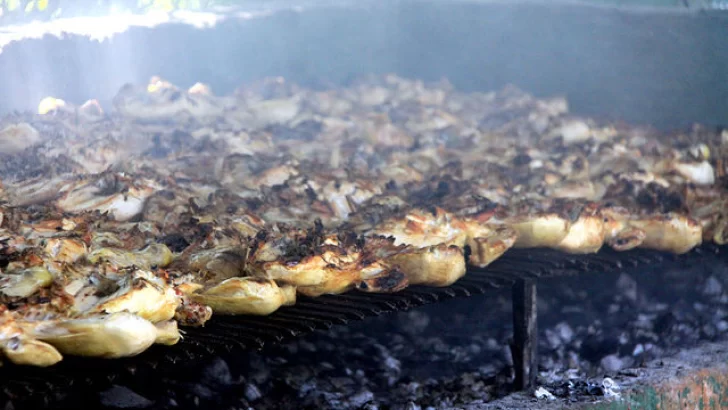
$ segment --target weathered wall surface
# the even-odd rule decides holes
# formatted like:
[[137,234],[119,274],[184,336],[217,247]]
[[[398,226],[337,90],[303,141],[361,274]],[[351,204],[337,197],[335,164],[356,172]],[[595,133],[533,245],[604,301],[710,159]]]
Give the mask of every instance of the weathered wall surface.
[[540,96],[565,93],[577,113],[669,127],[699,122],[714,125],[728,125],[728,13],[627,12],[623,10],[569,5],[402,1],[384,2],[377,6],[317,7],[300,11],[282,11],[263,18],[229,20],[207,30],[181,24],[170,24],[152,28],[134,28],[101,43],[80,36],[52,37],[25,40],[7,45],[0,55],[0,113],[15,109],[34,109],[41,98],[51,95],[78,103],[93,97],[107,102],[124,82],[145,82],[156,73],[183,87],[198,81],[209,83],[217,93],[229,92],[241,83],[277,74],[301,83],[317,86],[343,83],[363,74],[392,72],[433,81],[446,76],[459,88],[474,90],[492,90],[511,82]]

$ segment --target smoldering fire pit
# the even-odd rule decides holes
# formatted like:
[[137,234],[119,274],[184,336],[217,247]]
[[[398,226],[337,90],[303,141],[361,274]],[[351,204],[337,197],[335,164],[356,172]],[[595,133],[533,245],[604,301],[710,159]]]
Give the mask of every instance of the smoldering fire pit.
[[[645,403],[645,385],[654,399],[667,378],[693,377],[696,370],[704,370],[721,387],[714,365],[725,362],[728,345],[728,260],[724,249],[703,247],[684,257],[673,258],[649,253],[635,253],[633,258],[622,257],[622,266],[610,271],[594,271],[580,275],[539,279],[538,373],[533,388],[514,394],[512,289],[492,290],[465,298],[455,298],[404,312],[364,319],[299,337],[283,344],[269,344],[260,351],[210,349],[209,353],[194,360],[170,359],[167,352],[152,352],[120,364],[81,360],[57,370],[29,371],[13,383],[6,379],[5,398],[15,408],[79,406],[91,400],[107,408],[185,408],[415,409],[558,408],[568,404],[578,406],[596,402],[603,406],[628,406],[631,402]],[[662,392],[664,402],[672,400],[671,394]],[[681,384],[680,395],[691,388]],[[179,345],[182,350],[190,347],[189,342]],[[701,393],[693,382],[695,394]]]
[[[54,369],[0,368],[0,400],[5,408],[77,408],[95,405],[108,408],[355,409],[548,408],[593,403],[627,409],[632,400],[649,409],[645,396],[660,396],[662,380],[724,363],[728,328],[728,269],[724,249],[703,248],[685,258],[672,259],[634,252],[618,260],[603,254],[563,262],[537,252],[531,267],[512,268],[514,262],[528,265],[530,254],[515,253],[483,275],[474,272],[450,288],[435,290],[410,289],[399,295],[367,299],[352,295],[306,301],[269,319],[214,320],[207,329],[191,330],[181,345],[116,362],[69,359]],[[13,97],[0,102],[0,111],[34,108],[40,99],[51,94],[75,102],[112,95],[125,82],[139,83],[161,72],[180,85],[203,81],[221,90],[267,75],[280,75],[302,84],[342,83],[359,74],[391,72],[431,80],[446,76],[464,90],[492,90],[513,82],[540,95],[567,94],[575,112],[671,127],[693,123],[726,124],[726,83],[719,68],[725,60],[725,14],[629,13],[619,10],[525,4],[446,5],[435,2],[397,2],[397,7],[326,7],[298,13],[285,10],[260,20],[241,14],[245,24],[230,19],[207,31],[178,23],[156,28],[138,27],[101,44],[80,35],[3,43],[0,66],[7,75],[0,79],[0,94]],[[538,284],[538,339],[528,338],[529,304],[519,303],[517,340],[513,340],[512,284],[517,276],[521,303],[532,297],[533,265],[542,267]],[[241,40],[229,49],[212,47],[220,38]],[[532,388],[514,394],[515,386],[536,377]],[[698,389],[680,385],[687,399]],[[538,340],[538,356],[533,355],[531,340]],[[258,35],[271,41],[247,42]],[[397,309],[407,311],[365,318]],[[538,358],[537,367],[530,367],[529,357]],[[719,393],[712,403],[722,403]]]

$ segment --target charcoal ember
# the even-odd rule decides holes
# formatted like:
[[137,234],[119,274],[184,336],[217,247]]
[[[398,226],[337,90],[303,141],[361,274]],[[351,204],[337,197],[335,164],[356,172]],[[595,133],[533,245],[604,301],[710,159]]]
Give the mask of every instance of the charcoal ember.
[[558,348],[562,345],[562,341],[560,337],[559,337],[557,333],[550,329],[546,329],[545,334],[545,339],[548,344],[548,347],[553,350],[557,349]]
[[616,284],[618,289],[624,297],[628,300],[632,302],[636,302],[638,295],[637,286],[637,282],[629,275],[622,273],[619,277]]
[[188,386],[188,394],[192,396],[193,398],[208,399],[215,397],[216,393],[213,389],[202,384],[198,383],[194,383],[189,385]]
[[707,323],[701,327],[701,336],[708,340],[715,340],[716,336],[718,335],[718,331],[716,327],[712,324],[711,323]]
[[624,361],[616,355],[612,354],[613,355],[608,355],[602,358],[600,362],[601,367],[607,372],[615,373],[623,369],[625,365]]
[[582,341],[580,354],[585,359],[595,363],[599,361],[604,357],[610,354],[617,352],[619,348],[619,339],[611,336],[607,337],[598,335],[589,335]]
[[262,395],[259,389],[255,384],[249,383],[245,385],[244,390],[244,395],[246,399],[250,402],[254,402],[262,397]]
[[154,403],[145,397],[124,386],[115,385],[108,389],[99,393],[99,399],[102,406],[110,408],[121,409],[141,409],[151,407]]
[[333,377],[328,380],[328,383],[330,383],[334,389],[339,390],[343,389],[350,386],[354,385],[354,380],[350,378],[346,377]]
[[570,397],[573,393],[573,383],[566,381],[568,382],[563,382],[556,384],[550,384],[547,389],[557,398],[566,398]]
[[165,245],[173,252],[181,252],[189,246],[190,244],[185,237],[180,234],[169,234],[159,239],[159,242]]
[[724,320],[721,320],[716,323],[716,328],[720,333],[724,333],[728,331],[728,321]]
[[671,332],[676,324],[677,323],[677,319],[674,314],[670,311],[668,311],[656,318],[654,326],[655,333],[658,335],[663,335]]
[[234,384],[234,382],[228,364],[223,360],[219,358],[215,358],[209,365],[205,366],[201,373],[201,382],[212,387],[228,386]]
[[605,392],[604,393],[604,388],[602,384],[600,383],[596,383],[589,381],[586,385],[586,390],[587,394],[595,396],[603,396]]
[[163,407],[168,408],[174,408],[179,407],[178,401],[173,398],[174,397],[168,397],[162,404]]
[[403,319],[402,323],[403,329],[409,333],[414,334],[420,334],[427,328],[430,323],[430,316],[420,311],[415,310],[407,312]]
[[567,344],[571,342],[574,337],[574,331],[568,323],[564,322],[560,322],[560,323],[556,325],[555,330],[556,334],[558,335],[562,342]]
[[374,395],[371,391],[365,390],[357,393],[353,395],[348,398],[349,407],[354,408],[363,407],[367,404],[372,404],[374,399]]
[[298,397],[305,397],[316,392],[317,390],[317,381],[315,380],[309,380],[301,385],[298,391]]
[[403,410],[422,410],[421,406],[414,402],[410,401],[406,403],[406,404],[403,408]]
[[716,277],[711,275],[706,280],[703,286],[702,291],[705,295],[710,296],[720,296],[723,292],[723,285]]

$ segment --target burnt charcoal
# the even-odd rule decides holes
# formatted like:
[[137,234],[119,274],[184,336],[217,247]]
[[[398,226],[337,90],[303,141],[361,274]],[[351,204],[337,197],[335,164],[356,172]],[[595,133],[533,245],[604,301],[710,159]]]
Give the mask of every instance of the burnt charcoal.
[[619,347],[619,340],[614,337],[603,337],[596,335],[588,335],[582,342],[580,353],[584,359],[595,363],[600,361],[603,357],[618,351]]
[[716,329],[721,333],[725,333],[727,330],[728,332],[728,321],[724,320],[721,320],[716,323]]
[[201,382],[213,388],[225,387],[234,384],[233,379],[228,364],[220,358],[217,358],[204,368],[201,373]]
[[254,402],[262,397],[262,395],[260,391],[256,385],[251,383],[249,383],[245,385],[244,390],[244,395],[246,399],[250,402]]
[[415,403],[410,401],[411,402],[408,402],[404,408],[404,410],[422,410],[421,406]]
[[213,398],[216,394],[214,390],[202,384],[198,383],[195,383],[188,385],[188,391],[193,397],[198,398],[205,399],[209,399]]
[[353,408],[363,407],[367,404],[371,404],[374,399],[374,394],[370,391],[362,391],[349,397],[348,401],[350,406]]
[[552,329],[545,329],[545,341],[551,349],[556,349],[562,346],[568,345],[572,341],[574,337],[574,332],[570,325],[565,322],[561,322]]
[[586,388],[586,390],[587,394],[597,396],[603,396],[604,394],[604,389],[602,385],[603,384],[591,383],[593,382],[588,382]]
[[668,333],[672,331],[677,322],[677,319],[671,310],[662,314],[655,320],[654,328],[656,335],[663,335]]
[[636,303],[638,293],[637,282],[629,275],[623,273],[619,277],[617,281],[617,287],[622,294],[629,300]]
[[513,158],[513,165],[517,167],[527,165],[531,162],[532,158],[527,154],[526,153],[522,153],[517,155]]
[[706,280],[703,286],[702,291],[705,295],[710,296],[717,296],[723,294],[723,286],[721,282],[714,276],[709,276]]
[[179,234],[169,234],[159,239],[159,242],[165,245],[173,252],[179,253],[186,249],[190,244],[185,238],[185,237]]
[[616,354],[612,354],[606,356],[601,359],[600,364],[603,369],[607,372],[615,373],[621,370],[626,366],[623,360],[619,358]]
[[562,322],[556,325],[555,330],[563,342],[567,344],[573,340],[574,336],[574,332],[570,325],[566,322]]
[[709,323],[702,326],[701,331],[701,336],[706,339],[711,341],[715,339],[718,334],[718,331],[714,325]]
[[105,407],[119,409],[141,409],[151,407],[154,403],[150,400],[140,395],[128,388],[123,386],[115,385],[99,394],[100,403]]

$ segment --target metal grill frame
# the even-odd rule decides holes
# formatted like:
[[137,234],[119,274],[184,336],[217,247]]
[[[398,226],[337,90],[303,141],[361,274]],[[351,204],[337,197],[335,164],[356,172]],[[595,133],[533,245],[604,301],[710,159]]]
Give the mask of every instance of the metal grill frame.
[[0,390],[7,398],[42,397],[47,393],[70,388],[79,383],[90,386],[96,383],[111,381],[122,375],[148,370],[170,369],[180,363],[203,360],[217,355],[252,349],[261,349],[267,345],[284,342],[307,333],[397,311],[404,311],[420,306],[458,297],[465,297],[511,287],[513,294],[514,343],[511,347],[514,359],[516,389],[528,389],[535,382],[537,358],[537,322],[536,293],[538,281],[545,278],[614,272],[641,266],[685,266],[700,260],[707,254],[716,254],[727,260],[728,246],[704,244],[683,255],[675,255],[645,250],[618,252],[608,249],[589,255],[570,255],[548,249],[513,249],[484,269],[469,269],[466,275],[453,285],[441,288],[414,286],[393,294],[373,294],[354,291],[340,295],[326,295],[315,298],[301,296],[295,306],[283,307],[267,317],[243,316],[215,316],[202,328],[185,328],[183,340],[175,346],[154,346],[141,355],[131,358],[110,360],[67,357],[60,364],[47,368],[7,365],[0,368]]

